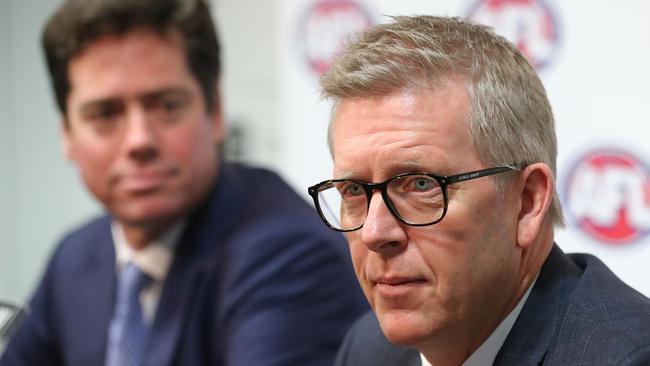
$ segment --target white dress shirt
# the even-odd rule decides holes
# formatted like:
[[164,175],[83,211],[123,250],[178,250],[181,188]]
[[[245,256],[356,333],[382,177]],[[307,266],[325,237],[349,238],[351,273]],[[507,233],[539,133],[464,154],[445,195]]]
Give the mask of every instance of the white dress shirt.
[[[485,366],[492,365],[499,351],[503,345],[509,333],[521,311],[536,281],[536,278],[529,287],[525,294],[520,300],[517,305],[499,325],[493,332],[464,362],[461,366]],[[421,356],[421,366],[431,366],[422,353]]]
[[173,260],[176,246],[185,225],[184,221],[173,226],[168,230],[158,239],[148,244],[141,249],[136,251],[128,243],[124,234],[122,225],[118,222],[114,221],[111,226],[112,237],[115,246],[116,260],[116,271],[119,278],[119,273],[124,266],[130,262],[134,263],[140,270],[149,276],[152,280],[151,284],[147,287],[143,289],[140,295],[140,302],[144,319],[147,323],[152,324],[162,290],[163,284]]

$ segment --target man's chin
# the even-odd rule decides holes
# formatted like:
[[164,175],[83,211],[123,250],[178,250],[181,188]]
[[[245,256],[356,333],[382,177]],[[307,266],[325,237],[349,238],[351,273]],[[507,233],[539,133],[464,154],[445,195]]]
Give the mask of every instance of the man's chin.
[[378,316],[380,326],[385,336],[391,343],[402,346],[414,347],[416,345],[425,342],[427,338],[431,336],[431,325],[419,314],[405,310],[395,310],[393,311],[388,311]]
[[125,225],[135,228],[142,227],[140,228],[156,227],[172,225],[184,216],[184,211],[178,204],[174,204],[155,202],[141,202],[138,204],[132,204],[117,208],[112,211],[113,217]]

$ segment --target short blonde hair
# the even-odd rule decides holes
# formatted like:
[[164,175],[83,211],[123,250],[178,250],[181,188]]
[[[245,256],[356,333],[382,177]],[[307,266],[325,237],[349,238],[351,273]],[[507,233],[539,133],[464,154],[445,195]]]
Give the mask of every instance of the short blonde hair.
[[[427,16],[395,16],[391,23],[379,25],[359,34],[336,60],[320,81],[323,96],[334,101],[334,111],[342,99],[387,96],[405,89],[431,88],[434,84],[449,80],[460,80],[464,82],[470,99],[469,125],[471,138],[483,162],[487,165],[511,165],[541,162],[547,164],[556,175],[557,147],[553,114],[544,88],[534,69],[516,47],[487,27],[456,18]],[[555,193],[549,216],[555,226],[563,226],[564,222],[557,193]],[[502,193],[505,188],[505,178],[495,178]],[[331,132],[328,142],[331,149]]]

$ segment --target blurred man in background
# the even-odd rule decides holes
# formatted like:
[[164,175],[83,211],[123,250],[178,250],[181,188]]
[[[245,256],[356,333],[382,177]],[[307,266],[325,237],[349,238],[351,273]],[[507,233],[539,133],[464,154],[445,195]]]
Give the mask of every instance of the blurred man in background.
[[308,205],[273,173],[223,162],[217,151],[225,133],[218,85],[220,69],[219,45],[207,5],[201,0],[73,0],[65,2],[48,22],[43,35],[43,44],[54,91],[62,115],[61,132],[64,153],[77,167],[86,187],[108,212],[65,237],[56,250],[30,305],[29,314],[11,341],[0,362],[1,366],[20,365],[330,365],[348,325],[368,306],[353,277],[343,239],[323,227]]
[[552,112],[544,88],[532,67],[512,44],[483,27],[449,17],[395,17],[392,23],[376,27],[361,34],[338,59],[320,81],[325,95],[334,101],[329,140],[334,163],[334,178],[309,188],[323,220],[333,229],[346,232],[357,277],[375,313],[367,313],[350,331],[337,359],[337,365],[370,366],[395,365],[650,365],[650,300],[625,285],[596,258],[589,255],[565,255],[554,242],[554,227],[564,224],[555,188],[556,139]]

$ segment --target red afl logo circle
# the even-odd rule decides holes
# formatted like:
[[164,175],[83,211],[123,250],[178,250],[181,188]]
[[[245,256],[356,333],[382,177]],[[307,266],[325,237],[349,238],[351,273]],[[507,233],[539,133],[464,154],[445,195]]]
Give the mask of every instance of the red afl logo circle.
[[320,0],[314,2],[304,13],[300,19],[298,30],[298,43],[303,58],[307,63],[311,71],[318,75],[326,73],[334,58],[343,48],[350,35],[367,28],[374,24],[373,18],[360,2],[349,0]]
[[598,150],[586,154],[574,164],[567,177],[564,198],[565,213],[572,224],[599,241],[610,244],[625,244],[637,241],[650,232],[650,172],[640,159],[629,153],[618,150]]
[[493,27],[495,32],[503,36],[517,46],[530,63],[538,69],[542,69],[549,65],[558,49],[559,41],[559,28],[556,16],[550,6],[544,0],[478,0],[467,13],[467,17],[476,22]]

